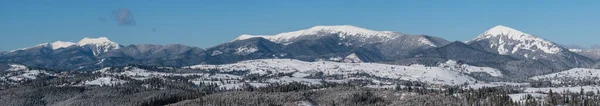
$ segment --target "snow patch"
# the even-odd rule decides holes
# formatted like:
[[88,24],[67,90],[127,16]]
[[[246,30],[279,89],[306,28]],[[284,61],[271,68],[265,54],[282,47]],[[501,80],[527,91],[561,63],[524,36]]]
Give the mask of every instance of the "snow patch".
[[258,51],[259,49],[254,46],[242,46],[244,47],[237,48],[235,54],[240,55],[247,55]]
[[343,62],[348,63],[359,63],[364,62],[355,54],[357,53],[353,53],[349,55],[344,58]]
[[579,53],[577,52],[582,52],[584,50],[580,49],[568,49],[569,51]]
[[218,50],[216,50],[212,52],[211,55],[212,56],[216,56],[224,53]]
[[516,94],[508,94],[509,97],[515,102],[519,103],[523,103],[525,102],[527,98],[525,97],[528,95],[532,95],[530,96],[534,98],[532,99],[538,100],[542,100],[547,96],[546,94],[534,93],[518,93]]
[[88,81],[84,82],[84,85],[90,85],[107,86],[111,86],[125,83],[128,81],[121,80],[116,78],[110,77],[101,77],[94,80],[90,81]]
[[419,38],[419,42],[420,42],[427,45],[434,47],[437,47],[437,45],[436,45],[428,39],[424,38]]
[[5,71],[19,71],[28,70],[28,68],[26,66],[17,64],[9,64],[9,66],[10,68]]
[[448,61],[439,65],[441,67],[445,68],[449,70],[455,71],[463,73],[467,73],[470,74],[476,72],[481,72],[486,73],[492,76],[497,77],[502,77],[503,75],[501,71],[493,68],[487,67],[479,67],[473,66],[466,64],[458,64],[456,61],[452,60],[448,60]]
[[53,50],[60,49],[60,48],[64,48],[76,45],[76,43],[71,42],[57,41],[49,44]]

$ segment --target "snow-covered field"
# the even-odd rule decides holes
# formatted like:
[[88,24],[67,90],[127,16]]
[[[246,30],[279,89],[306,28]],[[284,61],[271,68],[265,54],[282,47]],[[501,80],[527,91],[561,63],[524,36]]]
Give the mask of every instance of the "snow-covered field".
[[7,80],[16,81],[20,81],[28,79],[37,79],[37,76],[42,74],[49,75],[49,73],[43,70],[31,70],[25,66],[24,65],[14,64],[9,64],[9,69],[5,70],[9,72],[10,73],[3,76],[2,75],[2,79]]
[[106,86],[110,86],[120,84],[126,83],[126,81],[111,77],[101,77],[94,80],[90,81],[86,81],[85,80],[84,85],[91,85]]
[[383,78],[398,79],[410,81],[419,81],[433,84],[456,85],[467,83],[472,83],[477,80],[465,74],[476,72],[482,72],[487,73],[493,76],[502,76],[501,72],[492,68],[471,66],[467,65],[457,64],[456,62],[450,61],[439,67],[428,67],[416,64],[415,65],[407,66],[394,65],[374,63],[344,63],[325,61],[310,62],[288,59],[260,59],[258,60],[252,60],[244,61],[232,64],[218,65],[198,65],[186,67],[186,68],[199,69],[219,69],[226,72],[235,71],[250,71],[250,73],[257,73],[263,75],[269,73],[293,73],[297,72],[306,73],[311,73],[322,72],[326,75],[347,75],[359,73],[363,73]]
[[441,67],[449,69],[447,70],[452,70],[461,72],[470,74],[476,72],[481,72],[490,74],[491,76],[498,77],[502,77],[503,75],[501,71],[500,70],[488,67],[481,67],[473,66],[466,64],[459,64],[455,61],[454,60],[450,60],[446,62],[439,65]]
[[125,71],[123,72],[116,73],[106,72],[109,68],[105,68],[97,71],[95,72],[100,72],[105,74],[118,75],[122,75],[134,77],[142,77],[147,78],[165,76],[189,76],[196,75],[201,76],[206,74],[204,73],[170,73],[151,71],[147,70],[138,68],[136,67],[125,67]]
[[534,93],[519,93],[517,94],[509,94],[508,96],[515,102],[523,103],[525,102],[527,98],[525,97],[528,95],[532,95],[530,96],[537,100],[544,100],[542,99],[546,97],[546,94]]
[[553,91],[551,92],[560,93],[566,92],[579,93],[582,89],[585,92],[591,91],[594,92],[600,91],[600,86],[579,86],[575,87],[553,87],[535,88],[528,88],[524,91],[528,93],[533,93],[540,92],[547,93],[551,90]]
[[579,68],[578,68],[573,68],[575,69],[572,69],[555,73],[544,75],[531,77],[530,79],[535,80],[547,80],[552,82],[553,83],[558,83],[571,81],[578,80],[600,80],[599,78],[600,76],[600,69]]
[[476,83],[470,84],[464,88],[466,88],[466,89],[470,88],[474,89],[478,89],[484,87],[492,87],[507,86],[524,87],[530,86],[529,85],[529,83],[519,83],[503,82],[483,82],[479,83]]

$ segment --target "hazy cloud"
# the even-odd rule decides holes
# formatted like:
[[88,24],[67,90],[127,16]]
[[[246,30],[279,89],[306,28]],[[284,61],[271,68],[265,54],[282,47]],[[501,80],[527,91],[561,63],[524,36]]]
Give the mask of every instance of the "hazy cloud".
[[594,44],[589,47],[592,49],[600,49],[600,45],[598,44]]
[[585,49],[583,46],[571,44],[569,45],[560,45],[568,49]]
[[118,20],[118,24],[122,26],[131,25],[135,25],[136,23],[136,21],[135,21],[133,13],[128,9],[126,8],[120,8],[122,9],[115,10],[113,11],[113,15],[116,20],[117,22]]
[[600,44],[586,45],[587,46],[577,45],[572,44],[570,45],[565,45],[559,44],[559,45],[568,49],[600,49]]
[[105,22],[107,20],[105,18],[100,16],[99,19],[100,21]]

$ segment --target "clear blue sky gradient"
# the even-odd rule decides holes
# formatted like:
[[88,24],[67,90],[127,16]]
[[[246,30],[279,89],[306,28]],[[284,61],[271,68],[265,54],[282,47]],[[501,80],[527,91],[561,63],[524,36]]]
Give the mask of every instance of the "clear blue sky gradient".
[[[105,36],[123,45],[136,44],[182,44],[206,48],[230,41],[242,34],[259,34],[263,35],[274,34],[308,28],[318,25],[353,25],[369,29],[394,31],[412,34],[423,34],[441,37],[450,40],[466,41],[471,39],[486,30],[498,24],[508,26],[562,44],[571,44],[584,45],[599,44],[600,34],[600,1],[596,0],[574,2],[562,0],[498,0],[491,1],[485,0],[392,0],[387,1],[379,0],[0,0],[0,51],[6,51],[59,40],[76,42],[84,37],[96,37]],[[127,8],[133,12],[137,25],[133,26],[120,26],[111,18],[113,9]],[[107,21],[100,21],[98,17],[105,17]]]

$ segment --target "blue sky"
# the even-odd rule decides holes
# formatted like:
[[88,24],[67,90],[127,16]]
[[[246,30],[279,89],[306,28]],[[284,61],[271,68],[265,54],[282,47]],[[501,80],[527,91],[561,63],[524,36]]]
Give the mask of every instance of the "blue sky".
[[[543,2],[531,0],[401,0],[273,0],[0,0],[0,51],[6,51],[59,40],[76,42],[84,37],[96,37],[105,36],[116,42],[124,45],[135,44],[182,44],[206,48],[229,41],[242,34],[274,34],[308,28],[317,25],[352,25],[375,30],[387,30],[413,34],[424,34],[441,37],[450,40],[466,41],[471,39],[486,30],[496,25],[502,24],[562,44],[568,44],[587,45],[598,44],[600,30],[600,2],[596,0],[572,2],[561,0],[544,0]],[[137,24],[132,26],[120,26],[111,18],[113,9],[126,8],[133,12]],[[99,17],[104,17],[108,21],[100,21]]]

